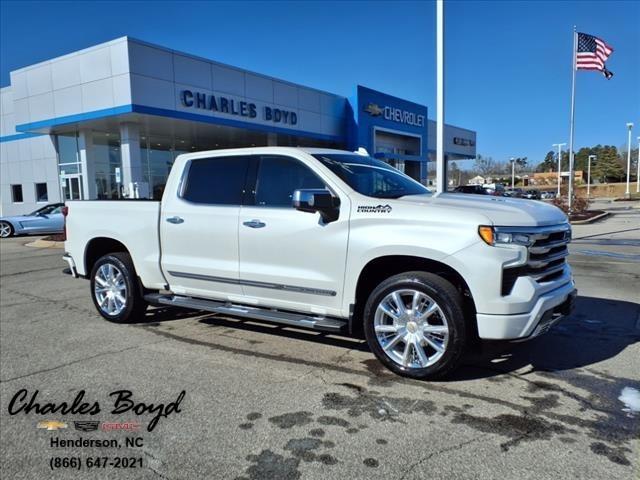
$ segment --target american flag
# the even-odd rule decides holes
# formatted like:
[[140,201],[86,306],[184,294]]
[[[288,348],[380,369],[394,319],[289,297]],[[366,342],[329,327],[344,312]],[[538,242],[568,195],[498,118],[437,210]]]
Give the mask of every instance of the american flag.
[[578,38],[576,56],[576,69],[591,70],[601,71],[608,80],[614,75],[605,67],[605,62],[613,51],[613,48],[597,37],[583,33],[578,33]]

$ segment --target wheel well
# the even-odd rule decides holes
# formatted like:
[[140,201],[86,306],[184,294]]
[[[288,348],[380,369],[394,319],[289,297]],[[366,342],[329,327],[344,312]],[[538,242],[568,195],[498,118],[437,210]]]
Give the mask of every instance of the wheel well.
[[88,277],[89,276],[94,265],[97,261],[99,259],[106,254],[118,252],[129,252],[125,245],[118,241],[110,238],[102,237],[91,239],[85,250],[85,271]]
[[[383,281],[390,277],[404,272],[415,271],[423,271],[438,275],[452,283],[458,290],[462,296],[464,304],[465,318],[475,318],[475,304],[469,288],[462,276],[453,268],[441,262],[420,257],[406,256],[384,256],[372,260],[364,267],[359,276],[356,288],[356,302],[354,308],[351,328],[355,332],[361,332],[364,307],[371,292]],[[477,330],[476,321],[468,322],[472,330]]]

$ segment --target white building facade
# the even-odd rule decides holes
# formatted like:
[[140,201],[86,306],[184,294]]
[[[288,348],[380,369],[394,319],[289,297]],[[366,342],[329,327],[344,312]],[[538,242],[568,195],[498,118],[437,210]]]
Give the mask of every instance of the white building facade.
[[[418,114],[410,111],[414,106],[426,116],[426,108],[403,100],[401,113],[391,105],[393,115],[384,120],[386,127],[370,125],[378,120],[368,104],[366,127],[382,131],[376,143],[368,144],[365,136],[357,134],[358,124],[353,111],[360,112],[364,108],[359,101],[178,52],[127,37],[115,40],[10,72],[11,85],[1,89],[0,160],[0,215],[24,214],[45,204],[74,199],[160,198],[168,174],[177,154],[201,150],[269,145],[312,146],[355,149],[361,146],[392,163],[396,154],[400,168],[413,161],[418,167],[406,171],[421,181],[426,181],[426,164],[430,151],[428,121],[417,122]],[[451,135],[451,155],[475,157],[475,133],[464,129],[464,135]],[[457,145],[453,140],[464,138],[473,145]],[[418,136],[422,148],[412,148]]]

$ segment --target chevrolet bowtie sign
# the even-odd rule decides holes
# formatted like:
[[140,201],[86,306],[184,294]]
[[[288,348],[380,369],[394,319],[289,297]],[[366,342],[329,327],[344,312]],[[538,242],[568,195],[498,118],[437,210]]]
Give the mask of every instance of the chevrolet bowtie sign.
[[374,117],[383,116],[384,119],[408,125],[421,127],[425,126],[425,116],[420,114],[394,107],[384,106],[380,106],[374,103],[368,103],[363,109],[365,112]]

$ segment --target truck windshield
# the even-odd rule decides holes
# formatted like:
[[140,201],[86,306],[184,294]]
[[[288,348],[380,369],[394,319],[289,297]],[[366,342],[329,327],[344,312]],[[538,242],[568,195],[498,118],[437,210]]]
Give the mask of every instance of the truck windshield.
[[352,188],[363,195],[378,198],[397,198],[409,195],[427,194],[431,193],[427,188],[403,173],[384,162],[367,156],[347,154],[313,154],[313,156],[321,162]]

